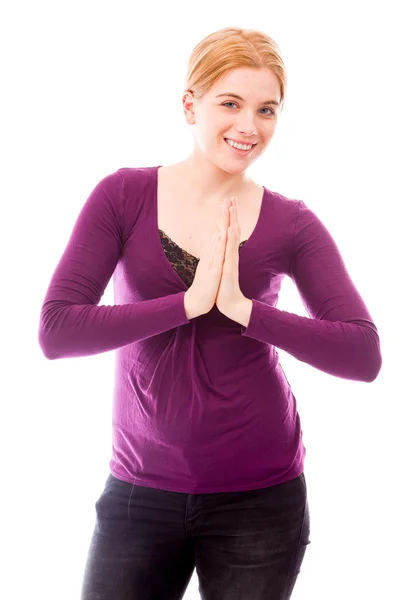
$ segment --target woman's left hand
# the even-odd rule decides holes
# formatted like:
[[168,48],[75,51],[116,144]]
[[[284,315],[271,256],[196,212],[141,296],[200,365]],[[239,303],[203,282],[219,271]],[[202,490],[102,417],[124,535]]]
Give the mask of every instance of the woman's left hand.
[[216,299],[216,305],[219,310],[228,317],[233,313],[235,308],[239,305],[246,299],[239,286],[239,248],[241,231],[238,218],[237,201],[236,196],[230,199],[231,205],[228,211],[229,215],[226,222],[227,228],[227,237],[224,262],[220,284]]

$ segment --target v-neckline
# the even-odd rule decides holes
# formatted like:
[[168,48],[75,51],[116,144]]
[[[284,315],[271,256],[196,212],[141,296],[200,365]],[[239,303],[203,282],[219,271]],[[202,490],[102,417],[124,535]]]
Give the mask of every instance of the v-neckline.
[[[171,239],[166,232],[158,227],[158,170],[164,165],[161,165],[154,167],[154,177],[153,181],[154,185],[152,197],[153,201],[153,225],[155,225],[155,230],[157,239],[156,243],[161,254],[163,261],[167,264],[170,271],[185,289],[185,292],[190,287],[186,284],[173,267],[166,256],[164,250],[160,236],[160,231],[162,231],[171,242],[187,255],[198,261],[199,259],[182,248]],[[261,224],[266,204],[267,190],[263,185],[263,193],[260,210],[256,224],[252,232],[249,237],[242,246],[240,246],[238,251],[240,256],[243,254],[243,250],[249,246],[254,240],[254,238]]]
[[[161,233],[177,248],[186,255],[191,258],[197,261],[201,260],[187,251],[180,246],[169,237],[163,229],[158,228],[159,233]],[[240,251],[243,246],[249,240],[245,240],[241,242],[240,241],[239,250]]]

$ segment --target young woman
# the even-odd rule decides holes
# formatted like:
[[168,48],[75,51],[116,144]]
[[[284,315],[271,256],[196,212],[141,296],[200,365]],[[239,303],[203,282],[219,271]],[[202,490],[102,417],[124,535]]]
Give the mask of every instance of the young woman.
[[[116,350],[116,363],[113,417],[113,447],[109,475],[96,505],[96,523],[82,587],[82,600],[179,600],[196,568],[202,600],[286,600],[290,597],[309,542],[310,526],[304,466],[305,451],[295,397],[280,365],[276,347],[330,375],[371,383],[382,368],[379,336],[371,315],[351,280],[336,245],[326,227],[302,200],[292,200],[251,180],[245,171],[265,150],[274,133],[285,96],[285,69],[277,44],[263,32],[226,28],[205,38],[194,49],[189,62],[182,110],[195,138],[192,153],[181,162],[173,165],[118,169],[98,183],[84,205],[50,283],[41,312],[39,342],[48,359],[85,356]],[[294,280],[310,316],[299,316],[275,308],[284,275]],[[114,306],[98,306],[112,275],[115,294]]]

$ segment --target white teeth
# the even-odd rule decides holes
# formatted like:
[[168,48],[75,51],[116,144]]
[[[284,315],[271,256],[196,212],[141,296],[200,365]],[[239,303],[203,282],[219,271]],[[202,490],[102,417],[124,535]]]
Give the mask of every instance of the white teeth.
[[232,140],[226,139],[227,143],[232,146],[238,149],[244,150],[248,150],[252,148],[253,144],[245,145],[234,142]]

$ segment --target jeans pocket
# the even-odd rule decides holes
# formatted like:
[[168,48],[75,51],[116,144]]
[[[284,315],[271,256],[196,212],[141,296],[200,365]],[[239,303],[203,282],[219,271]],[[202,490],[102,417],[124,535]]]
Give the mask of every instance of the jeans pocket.
[[310,517],[308,501],[306,500],[303,519],[298,542],[297,549],[296,553],[294,557],[294,563],[293,568],[295,577],[299,574],[301,565],[303,561],[307,546],[311,543],[310,536]]
[[129,502],[133,487],[133,484],[120,480],[110,474],[107,479],[103,491],[95,504],[95,508],[97,520],[99,527],[109,525],[121,523],[125,525],[129,519]]

